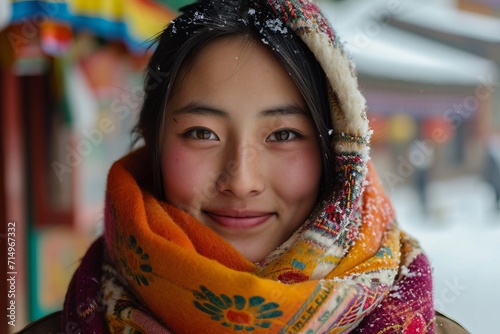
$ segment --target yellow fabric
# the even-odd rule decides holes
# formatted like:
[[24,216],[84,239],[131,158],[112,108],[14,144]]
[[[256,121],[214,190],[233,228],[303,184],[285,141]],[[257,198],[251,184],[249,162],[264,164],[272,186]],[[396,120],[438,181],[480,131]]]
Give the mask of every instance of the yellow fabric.
[[80,15],[94,17],[101,17],[110,21],[121,22],[125,23],[131,36],[141,41],[145,41],[164,29],[165,27],[177,14],[176,12],[150,0],[109,0],[105,1],[95,0],[73,0],[68,2],[69,10],[76,15]]

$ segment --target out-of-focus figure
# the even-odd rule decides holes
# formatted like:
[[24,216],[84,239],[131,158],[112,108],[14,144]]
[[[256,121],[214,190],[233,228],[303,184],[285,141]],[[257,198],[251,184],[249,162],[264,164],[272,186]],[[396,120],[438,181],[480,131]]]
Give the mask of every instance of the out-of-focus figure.
[[415,151],[419,153],[419,160],[412,160],[412,162],[415,166],[415,187],[419,197],[422,208],[422,211],[426,216],[429,212],[427,189],[430,178],[430,170],[432,165],[434,161],[434,150],[428,148],[422,140],[416,139],[410,145],[409,151],[411,155],[415,155]]
[[487,183],[491,185],[494,191],[495,197],[495,207],[497,211],[500,211],[500,135],[492,135],[487,142],[486,157],[484,172],[484,178]]

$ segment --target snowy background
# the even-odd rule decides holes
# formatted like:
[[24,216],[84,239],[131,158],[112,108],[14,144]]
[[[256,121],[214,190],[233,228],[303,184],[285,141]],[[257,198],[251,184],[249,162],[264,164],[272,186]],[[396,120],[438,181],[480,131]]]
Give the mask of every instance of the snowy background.
[[485,183],[478,178],[471,177],[431,184],[428,189],[430,208],[428,217],[422,215],[417,196],[412,188],[404,188],[396,190],[390,194],[393,200],[400,223],[404,229],[418,239],[429,257],[434,271],[434,295],[436,308],[450,317],[456,320],[474,334],[487,334],[500,333],[500,213],[494,210],[493,190]]

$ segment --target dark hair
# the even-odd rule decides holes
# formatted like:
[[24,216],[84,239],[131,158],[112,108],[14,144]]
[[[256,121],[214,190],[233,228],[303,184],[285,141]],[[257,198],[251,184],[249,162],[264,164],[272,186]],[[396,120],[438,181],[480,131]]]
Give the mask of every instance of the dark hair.
[[334,183],[334,158],[328,129],[332,129],[328,96],[329,92],[324,72],[312,53],[300,38],[292,31],[286,28],[281,17],[276,14],[266,0],[255,1],[247,0],[202,0],[181,9],[183,13],[170,23],[154,40],[156,49],[149,62],[145,80],[145,95],[138,122],[134,130],[137,139],[142,136],[150,152],[153,165],[154,190],[157,196],[163,199],[163,187],[160,164],[161,160],[160,143],[165,106],[179,72],[187,64],[210,42],[222,37],[239,36],[252,37],[267,45],[288,72],[301,93],[307,105],[316,130],[323,163],[322,184],[319,196],[323,197],[331,191]]

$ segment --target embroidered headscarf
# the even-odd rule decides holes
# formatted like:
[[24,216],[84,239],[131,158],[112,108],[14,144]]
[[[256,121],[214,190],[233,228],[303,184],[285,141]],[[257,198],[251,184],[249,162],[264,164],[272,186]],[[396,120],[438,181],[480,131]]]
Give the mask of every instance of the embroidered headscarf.
[[[415,241],[399,229],[392,207],[379,182],[368,156],[370,135],[364,98],[359,90],[353,67],[333,29],[314,3],[304,0],[280,1],[233,1],[247,4],[244,19],[256,26],[265,25],[275,33],[292,33],[298,36],[312,52],[326,75],[329,95],[336,184],[333,191],[319,203],[310,216],[290,238],[259,263],[251,263],[222,238],[183,211],[155,197],[150,190],[151,176],[144,167],[153,163],[146,149],[139,149],[115,163],[108,176],[105,213],[105,235],[94,244],[76,273],[69,289],[65,307],[65,325],[74,324],[83,332],[140,333],[220,333],[231,332],[276,333],[434,333],[434,319],[431,272],[428,260]],[[183,15],[172,22],[165,33],[173,34],[196,33],[193,27],[217,14],[217,6],[227,5],[228,1],[214,2],[204,1],[203,7],[195,4],[186,8]],[[266,44],[266,34],[262,33],[262,42]],[[188,22],[190,30],[182,31]]]

